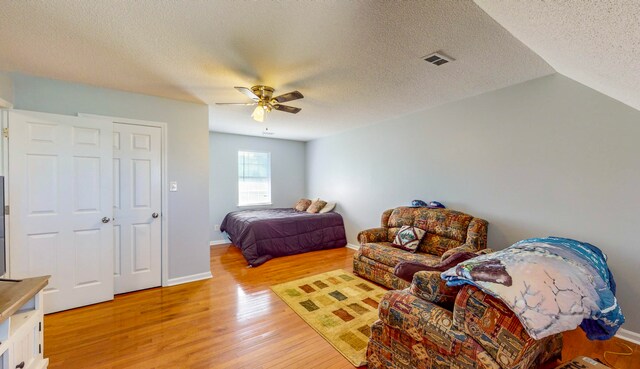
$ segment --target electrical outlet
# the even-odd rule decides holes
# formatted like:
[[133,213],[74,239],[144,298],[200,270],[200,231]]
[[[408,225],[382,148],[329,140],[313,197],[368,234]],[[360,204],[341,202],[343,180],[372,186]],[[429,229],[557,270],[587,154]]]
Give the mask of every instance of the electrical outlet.
[[214,230],[216,231],[220,231],[220,226],[219,224],[215,224],[214,226]]

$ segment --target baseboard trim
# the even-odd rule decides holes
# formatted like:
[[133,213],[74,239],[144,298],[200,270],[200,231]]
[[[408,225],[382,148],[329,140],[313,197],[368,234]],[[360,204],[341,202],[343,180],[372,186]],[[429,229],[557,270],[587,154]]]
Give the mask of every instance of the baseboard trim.
[[210,241],[210,246],[212,246],[225,245],[230,243],[230,241],[226,240],[212,240],[214,241]]
[[360,246],[358,245],[353,244],[349,243],[347,243],[346,247],[353,250],[359,250]]
[[626,341],[628,341],[638,345],[640,345],[640,333],[633,332],[625,329],[620,328],[615,336]]
[[181,277],[173,278],[168,279],[167,284],[167,286],[173,286],[187,283],[202,280],[208,279],[212,278],[212,274],[209,270],[209,272],[207,272],[196,274]]

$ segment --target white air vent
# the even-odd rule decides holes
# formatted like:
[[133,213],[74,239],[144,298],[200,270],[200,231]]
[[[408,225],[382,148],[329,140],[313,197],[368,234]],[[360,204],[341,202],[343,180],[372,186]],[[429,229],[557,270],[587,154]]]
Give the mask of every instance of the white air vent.
[[440,66],[449,62],[456,60],[452,58],[442,54],[443,53],[433,53],[422,58],[426,61],[437,66]]
[[275,135],[275,132],[269,131],[268,129],[264,131],[263,130],[262,135],[267,136],[271,136]]

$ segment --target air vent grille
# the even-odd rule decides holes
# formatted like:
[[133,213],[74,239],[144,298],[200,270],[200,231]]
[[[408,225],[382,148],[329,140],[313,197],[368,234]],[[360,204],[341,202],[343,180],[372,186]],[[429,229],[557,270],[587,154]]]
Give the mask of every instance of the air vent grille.
[[422,58],[426,61],[437,66],[439,66],[453,61],[456,60],[443,54],[439,52],[436,53],[430,54]]

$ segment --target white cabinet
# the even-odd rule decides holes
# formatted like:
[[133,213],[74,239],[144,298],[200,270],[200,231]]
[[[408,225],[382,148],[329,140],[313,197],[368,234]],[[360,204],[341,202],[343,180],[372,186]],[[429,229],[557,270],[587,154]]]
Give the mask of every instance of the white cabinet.
[[[36,294],[30,297],[26,297],[26,302],[20,301],[21,305],[10,315],[6,317],[0,324],[0,369],[38,369],[47,368],[48,364],[48,359],[43,358],[43,323],[42,292],[40,289]],[[13,283],[11,282],[1,282],[4,283]]]

